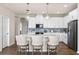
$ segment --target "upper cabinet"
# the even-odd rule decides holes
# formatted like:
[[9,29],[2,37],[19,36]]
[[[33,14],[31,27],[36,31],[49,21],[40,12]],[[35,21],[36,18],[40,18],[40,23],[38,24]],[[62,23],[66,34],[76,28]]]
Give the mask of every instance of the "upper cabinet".
[[28,20],[29,23],[28,27],[31,28],[36,28],[36,24],[43,24],[43,27],[46,28],[64,28],[64,17],[49,17],[49,19],[47,19],[41,15],[37,15],[36,17],[30,17]]
[[44,28],[63,28],[64,27],[63,22],[63,17],[50,17],[50,18],[45,20],[44,23]]
[[44,24],[44,17],[41,15],[37,15],[35,18],[36,25],[37,24]]
[[28,20],[28,28],[35,28],[35,18],[34,17],[30,17]]
[[38,15],[35,17],[30,17],[28,20],[29,24],[28,27],[31,28],[36,28],[36,24],[44,24],[44,19],[42,15]]
[[69,13],[69,18],[71,21],[74,20],[78,19],[78,9],[76,9],[72,11]]
[[68,23],[71,21],[79,19],[78,18],[78,9],[74,9],[73,11],[69,12],[69,14],[64,17],[64,25],[67,29],[68,26]]
[[68,25],[66,25],[70,22],[69,15],[68,15],[64,17],[64,27],[67,28],[68,28]]

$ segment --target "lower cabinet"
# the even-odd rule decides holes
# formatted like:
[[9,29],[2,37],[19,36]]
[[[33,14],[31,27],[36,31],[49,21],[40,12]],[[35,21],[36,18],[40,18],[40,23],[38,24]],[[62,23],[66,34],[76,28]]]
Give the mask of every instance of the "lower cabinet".
[[61,33],[59,34],[60,38],[60,41],[65,42],[63,43],[67,44],[67,34],[65,33]]

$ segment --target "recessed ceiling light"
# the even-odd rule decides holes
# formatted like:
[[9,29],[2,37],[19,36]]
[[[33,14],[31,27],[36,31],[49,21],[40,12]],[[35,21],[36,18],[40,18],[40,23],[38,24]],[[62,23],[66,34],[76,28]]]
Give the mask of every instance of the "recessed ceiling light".
[[56,13],[59,14],[61,12],[57,11]]
[[64,7],[68,7],[68,5],[64,5]]
[[27,9],[26,12],[27,10],[27,12],[31,10]]
[[44,12],[43,10],[42,14],[46,13]]

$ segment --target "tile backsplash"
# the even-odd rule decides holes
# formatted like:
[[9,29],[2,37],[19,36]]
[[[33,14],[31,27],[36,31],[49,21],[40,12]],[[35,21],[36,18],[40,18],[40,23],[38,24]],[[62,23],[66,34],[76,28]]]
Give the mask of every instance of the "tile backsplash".
[[66,32],[67,30],[67,28],[37,28],[39,29],[33,28],[29,28],[29,32],[42,32],[46,33],[47,32]]

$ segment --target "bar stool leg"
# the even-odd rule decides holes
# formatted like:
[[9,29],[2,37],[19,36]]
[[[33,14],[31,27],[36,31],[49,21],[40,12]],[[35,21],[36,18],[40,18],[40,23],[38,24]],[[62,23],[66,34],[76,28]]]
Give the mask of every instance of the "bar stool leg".
[[47,43],[47,53],[49,56],[49,47]]
[[42,46],[41,48],[41,56],[42,54]]
[[50,53],[50,46],[48,44],[48,56]]
[[28,53],[29,51],[29,43],[28,45]]
[[34,53],[34,49],[33,47],[32,56]]

